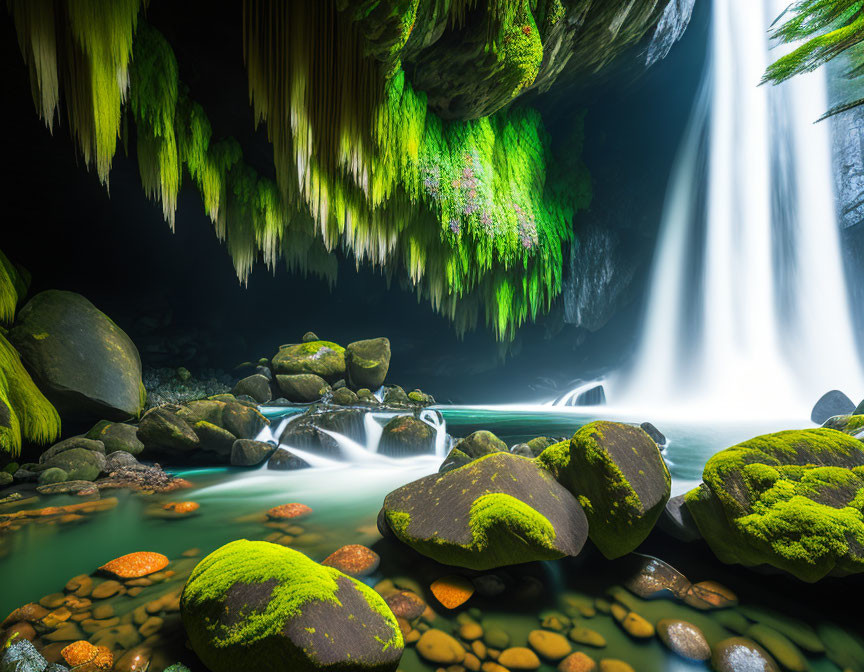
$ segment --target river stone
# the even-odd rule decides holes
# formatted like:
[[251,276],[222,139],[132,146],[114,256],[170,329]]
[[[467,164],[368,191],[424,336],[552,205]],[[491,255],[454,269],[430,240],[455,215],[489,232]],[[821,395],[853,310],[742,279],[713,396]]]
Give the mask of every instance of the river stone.
[[188,423],[176,414],[163,407],[156,407],[146,413],[139,424],[137,436],[147,449],[153,449],[159,452],[176,451],[183,453],[188,453],[197,450],[200,444],[198,437]]
[[289,450],[283,448],[279,448],[271,455],[268,461],[267,468],[273,470],[296,470],[311,467],[307,462]]
[[55,455],[43,464],[47,468],[58,467],[67,473],[67,480],[79,480],[94,481],[106,468],[106,457],[102,453],[82,448],[73,448]]
[[59,467],[50,467],[39,474],[38,481],[39,485],[51,485],[59,483],[65,483],[68,479],[68,473]]
[[712,668],[717,672],[779,672],[779,668],[769,654],[757,644],[751,640],[741,637],[733,637],[721,641],[714,646],[711,662]]
[[504,452],[508,451],[507,444],[490,431],[482,430],[474,432],[458,442],[455,447],[472,459],[474,459],[497,452]]
[[633,553],[619,561],[620,565],[625,568],[629,576],[622,583],[628,590],[643,599],[667,598],[671,595],[679,599],[684,598],[691,586],[691,582],[683,574],[667,563],[657,558],[643,554]]
[[320,565],[299,552],[266,542],[239,540],[227,544],[205,558],[196,566],[184,588],[181,599],[181,615],[192,649],[212,672],[235,672],[239,670],[269,670],[275,672],[316,672],[326,670],[353,672],[389,672],[396,669],[404,646],[398,623],[380,596],[369,587],[333,568]]
[[230,456],[233,445],[237,438],[232,433],[225,429],[207,421],[202,420],[193,424],[192,428],[199,440],[201,449],[217,456],[227,458]]
[[854,414],[856,408],[855,403],[851,401],[847,395],[838,390],[831,390],[823,395],[815,404],[811,412],[811,421],[816,424],[820,425],[833,416]]
[[104,455],[106,451],[104,445],[101,441],[93,440],[83,437],[72,437],[56,444],[51,447],[42,454],[39,459],[39,464],[45,464],[53,457],[66,451],[77,448],[98,452]]
[[397,385],[389,386],[384,392],[383,397],[383,404],[390,406],[406,406],[410,404],[410,401],[404,389]]
[[440,466],[439,473],[447,472],[465,465],[472,461],[472,458],[465,454],[458,448],[454,447],[450,451]]
[[590,539],[607,558],[617,558],[634,550],[649,534],[669,498],[671,487],[671,478],[657,445],[641,428],[621,423],[600,421],[587,424],[577,431],[569,442],[562,442],[549,447],[537,459],[581,502],[590,525]]
[[276,381],[282,395],[290,401],[297,403],[307,403],[319,400],[329,390],[329,386],[323,378],[314,374],[294,374],[290,375],[276,375]]
[[112,321],[83,296],[70,292],[51,290],[35,295],[18,314],[15,325],[8,335],[39,388],[55,406],[63,418],[121,420],[142,415],[146,399],[139,354],[131,339]]
[[343,435],[361,444],[366,440],[363,411],[351,409],[335,411],[308,412],[290,421],[280,436],[280,444],[286,447],[309,451],[320,455],[337,457],[340,453],[337,441],[327,431]]
[[356,393],[346,387],[341,387],[334,390],[331,400],[331,403],[344,406],[351,406],[358,403],[359,399]]
[[666,442],[666,437],[656,426],[649,422],[642,422],[640,426],[660,447],[665,446]]
[[254,374],[240,380],[235,386],[231,392],[236,396],[245,395],[250,397],[259,403],[263,404],[272,400],[272,393],[269,379],[263,375],[259,374]]
[[104,421],[95,426],[86,434],[87,438],[100,441],[104,444],[105,453],[110,454],[116,451],[123,451],[137,456],[141,454],[144,449],[144,443],[137,437],[138,426],[124,423],[115,423]]
[[354,389],[367,388],[373,390],[378,389],[384,383],[389,367],[391,355],[390,341],[384,337],[353,342],[347,346],[345,356],[348,374],[351,385]]
[[234,442],[231,452],[230,462],[232,466],[255,466],[260,464],[267,460],[275,450],[275,446],[269,443],[248,439],[240,439]]
[[698,627],[686,621],[673,619],[661,619],[656,623],[657,632],[660,638],[669,649],[679,655],[689,660],[700,661],[708,660],[711,656],[711,648],[704,635]]
[[396,416],[385,425],[381,436],[378,450],[379,454],[397,457],[405,457],[433,453],[435,446],[436,431],[427,423],[413,416]]
[[794,643],[780,632],[764,624],[756,623],[746,631],[746,635],[758,643],[768,651],[783,668],[792,672],[805,672],[809,669],[809,665],[805,657]]
[[319,340],[298,344],[281,346],[278,352],[271,361],[271,367],[278,379],[280,375],[314,374],[332,383],[346,376],[346,362],[345,349],[335,343]]
[[702,538],[697,525],[686,505],[685,495],[681,494],[669,499],[657,523],[657,527],[670,536],[679,541],[687,543],[696,541]]
[[112,472],[133,467],[139,464],[139,463],[135,456],[125,451],[118,450],[111,453],[106,457],[106,466],[105,471],[110,474]]
[[588,524],[579,502],[545,470],[532,460],[506,453],[494,453],[454,470],[421,478],[390,493],[384,501],[383,518],[387,525],[400,540],[417,551],[442,563],[482,570],[537,560],[546,560],[578,555],[587,538]]
[[248,406],[239,402],[228,402],[223,409],[221,426],[239,439],[255,439],[265,427],[269,425],[269,421],[255,406]]
[[831,428],[787,431],[757,437],[717,453],[707,463],[703,472],[703,483],[686,494],[686,505],[715,555],[724,563],[751,566],[766,564],[785,571],[805,581],[816,581],[829,574],[841,576],[864,571],[864,545],[849,540],[864,539],[864,443]]
[[198,422],[205,421],[223,428],[223,414],[228,402],[235,403],[235,398],[231,395],[226,395],[229,401],[210,399],[190,401],[178,406],[173,409],[177,416],[184,420],[188,425],[193,426]]

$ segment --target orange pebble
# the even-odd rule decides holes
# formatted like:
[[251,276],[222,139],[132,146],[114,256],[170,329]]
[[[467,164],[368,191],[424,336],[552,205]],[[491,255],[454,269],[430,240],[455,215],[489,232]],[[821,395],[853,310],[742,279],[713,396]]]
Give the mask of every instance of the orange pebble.
[[300,503],[290,503],[271,508],[266,514],[270,519],[277,520],[297,519],[306,516],[312,512],[312,508]]
[[182,514],[191,513],[199,509],[201,507],[198,503],[190,501],[185,501],[183,502],[170,502],[164,505],[162,509]]
[[439,579],[432,583],[430,589],[438,601],[445,607],[449,609],[454,609],[463,604],[472,596],[475,591],[473,584],[464,577],[456,575],[451,575]]
[[164,569],[169,563],[168,558],[162,554],[151,552],[135,552],[115,559],[99,568],[100,572],[113,576],[119,579],[134,579],[149,575]]

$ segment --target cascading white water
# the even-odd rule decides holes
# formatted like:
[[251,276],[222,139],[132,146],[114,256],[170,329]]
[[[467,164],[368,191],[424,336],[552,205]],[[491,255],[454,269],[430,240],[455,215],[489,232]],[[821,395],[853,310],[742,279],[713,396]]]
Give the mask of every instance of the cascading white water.
[[758,85],[767,66],[783,52],[770,46],[768,28],[787,6],[788,0],[713,0],[711,45],[706,74],[671,177],[654,263],[646,318],[634,369],[613,381],[610,396],[615,404],[695,406],[739,413],[804,412],[827,389],[838,388],[857,398],[864,394],[861,370],[854,339],[845,284],[831,178],[829,128],[813,122],[828,108],[825,75],[821,69],[778,86]]

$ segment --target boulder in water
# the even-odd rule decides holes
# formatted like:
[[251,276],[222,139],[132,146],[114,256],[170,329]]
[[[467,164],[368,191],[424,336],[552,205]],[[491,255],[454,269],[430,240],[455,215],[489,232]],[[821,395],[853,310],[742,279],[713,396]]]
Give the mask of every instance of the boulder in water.
[[39,459],[39,464],[45,464],[55,456],[72,449],[79,448],[98,452],[104,455],[106,453],[104,444],[100,441],[91,440],[85,437],[71,437],[60,442],[52,446],[41,455]]
[[94,481],[106,469],[106,456],[101,452],[80,448],[73,448],[55,455],[43,463],[48,470],[52,467],[62,469],[67,475],[67,480],[77,480]]
[[353,342],[348,345],[346,351],[346,361],[349,378],[351,385],[354,389],[365,388],[376,390],[384,383],[389,367],[391,355],[390,341],[384,337]]
[[504,452],[497,452],[473,461],[467,465],[442,474],[434,474],[408,484],[390,493],[385,500],[378,525],[385,524],[403,543],[441,563],[483,570],[538,560],[546,560],[578,555],[588,535],[588,523],[578,501],[543,468],[534,461]]
[[474,432],[463,439],[457,442],[456,447],[463,453],[474,459],[497,452],[504,452],[508,451],[507,444],[490,431],[482,430]]
[[115,423],[104,421],[95,426],[86,434],[87,438],[100,441],[104,444],[105,453],[110,454],[117,451],[122,451],[139,456],[144,449],[144,445],[137,436],[138,428],[134,425],[123,423]]
[[838,430],[820,429],[788,431],[757,437],[717,453],[706,464],[701,485],[686,494],[686,504],[700,531],[717,557],[724,563],[749,566],[768,565],[785,571],[805,581],[814,582],[829,574],[842,576],[864,571],[864,506],[861,494],[864,490],[864,444]]
[[267,460],[272,454],[276,447],[269,443],[248,439],[239,439],[234,442],[231,452],[230,461],[231,466],[255,466],[260,464]]
[[273,470],[283,470],[283,471],[309,468],[310,466],[307,462],[289,450],[282,448],[278,448],[270,457],[267,464],[267,468]]
[[423,454],[429,454],[434,453],[436,432],[429,424],[413,416],[395,416],[384,426],[380,441],[378,450],[380,454],[397,457],[404,457]]
[[158,452],[173,451],[187,453],[197,450],[200,444],[198,437],[190,425],[178,415],[163,407],[158,407],[146,412],[139,425],[137,436],[148,450],[152,449]]
[[817,425],[821,425],[831,417],[839,415],[846,415],[853,414],[855,410],[855,405],[848,396],[838,390],[831,390],[823,395],[816,403],[811,412],[811,421]]
[[649,422],[644,422],[639,425],[658,445],[662,447],[666,445],[666,437],[656,426]]
[[197,565],[183,590],[181,601],[182,620],[193,649],[204,664],[214,672],[235,672],[239,670],[305,671],[342,670],[357,672],[390,672],[397,669],[404,645],[401,632],[395,617],[380,596],[369,587],[333,568],[320,565],[299,552],[266,542],[240,540],[232,542],[210,554]]
[[112,321],[83,296],[70,292],[50,290],[38,294],[30,300],[18,314],[15,325],[9,333],[9,340],[14,345],[39,388],[65,418],[121,420],[142,415],[146,399],[139,353],[130,338]]
[[671,478],[657,445],[641,428],[622,423],[599,421],[583,426],[569,442],[562,442],[549,447],[537,458],[581,503],[590,524],[590,538],[606,557],[612,559],[633,551],[649,534],[670,496]]
[[280,347],[279,352],[272,358],[271,367],[275,374],[280,375],[313,374],[322,378],[331,383],[345,377],[346,373],[346,364],[345,349],[335,343],[318,340]]

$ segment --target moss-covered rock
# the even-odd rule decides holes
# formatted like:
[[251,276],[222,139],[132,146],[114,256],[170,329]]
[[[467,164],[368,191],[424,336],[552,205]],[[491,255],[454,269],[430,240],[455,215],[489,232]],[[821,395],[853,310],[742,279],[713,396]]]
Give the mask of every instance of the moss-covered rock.
[[495,453],[448,472],[425,477],[391,492],[385,500],[381,517],[395,536],[410,547],[442,563],[483,570],[537,560],[548,560],[579,554],[587,537],[588,524],[579,502],[544,469],[534,461],[507,453]]
[[474,432],[466,437],[457,442],[456,446],[459,450],[473,459],[497,452],[506,452],[508,448],[507,444],[490,431],[484,430],[480,430]]
[[202,450],[212,454],[216,457],[226,459],[230,456],[233,445],[237,438],[234,434],[225,429],[207,421],[202,420],[195,423],[192,428],[199,441]]
[[272,455],[277,446],[264,442],[248,439],[240,439],[235,441],[232,447],[230,457],[230,464],[233,466],[255,466],[264,462]]
[[338,433],[362,444],[366,442],[366,436],[363,411],[354,409],[320,411],[314,407],[300,417],[293,420],[286,426],[280,437],[280,444],[290,448],[295,448],[327,456],[338,456],[340,452],[337,442],[328,432]]
[[383,404],[391,406],[406,406],[410,405],[410,401],[402,386],[394,385],[386,388],[383,395]]
[[423,454],[430,454],[434,452],[436,432],[429,424],[413,416],[395,416],[383,428],[378,450],[380,454],[398,457],[404,457]]
[[332,397],[331,402],[336,405],[349,406],[357,404],[359,399],[356,393],[346,387],[342,387],[335,390]]
[[42,454],[39,459],[39,464],[45,464],[56,455],[72,449],[79,448],[86,450],[90,450],[104,454],[106,453],[104,444],[100,441],[94,440],[78,436],[80,437],[71,437],[60,442],[52,446],[44,452]]
[[346,376],[346,362],[345,349],[337,344],[327,341],[318,340],[297,344],[281,346],[278,353],[274,356],[271,362],[271,367],[274,373],[278,375],[313,374],[322,378],[331,383]]
[[844,575],[864,571],[864,444],[832,428],[781,432],[757,437],[715,454],[704,467],[702,484],[687,494],[686,503],[701,533],[721,561],[752,566],[766,564],[782,569],[806,581],[815,581],[829,574]]
[[64,470],[58,467],[51,467],[39,473],[38,482],[41,485],[46,485],[66,482],[68,479],[68,473]]
[[67,480],[78,480],[93,481],[103,472],[106,466],[106,459],[103,453],[83,448],[73,448],[55,455],[42,464],[46,469],[55,468],[62,469],[67,475]]
[[264,404],[272,399],[272,393],[270,385],[270,381],[266,376],[257,373],[239,380],[233,389],[233,394],[237,396],[245,395],[250,397],[259,403]]
[[641,428],[621,423],[599,421],[583,426],[570,441],[555,444],[544,450],[537,459],[580,501],[590,524],[590,538],[607,558],[616,558],[635,550],[648,535],[664,508],[671,492],[671,478],[657,445]]
[[217,395],[225,399],[212,399],[190,401],[176,407],[174,411],[176,415],[185,421],[191,426],[200,421],[205,421],[221,427],[223,423],[223,413],[227,403],[232,403],[236,401],[233,395]]
[[236,402],[228,402],[222,411],[221,426],[239,439],[255,439],[265,426],[269,425],[269,421],[256,407]]
[[391,354],[390,341],[384,337],[353,342],[346,347],[346,361],[349,378],[352,387],[356,389],[365,388],[376,390],[383,384],[389,369]]
[[276,375],[277,384],[282,395],[291,402],[307,403],[319,400],[330,388],[327,382],[321,377],[315,374],[293,374],[289,375]]
[[144,449],[144,445],[137,436],[138,428],[134,425],[123,423],[114,423],[106,421],[102,421],[95,426],[87,433],[86,438],[103,442],[106,455],[118,451],[123,451],[138,456]]
[[121,420],[142,415],[146,400],[139,354],[130,338],[112,321],[85,298],[75,293],[51,290],[40,293],[30,300],[19,313],[8,338],[18,351],[40,389],[64,417]]
[[178,415],[163,407],[158,407],[146,412],[139,425],[137,436],[148,450],[152,449],[158,452],[173,451],[184,453],[192,452],[198,449],[200,441],[190,425]]
[[834,416],[825,421],[822,427],[828,429],[834,429],[858,438],[858,436],[864,434],[864,415],[860,414],[854,415],[842,415]]
[[214,672],[235,672],[239,670],[267,670],[275,672],[389,672],[396,669],[404,646],[397,620],[381,597],[369,587],[333,568],[320,565],[299,552],[266,542],[239,540],[222,547],[205,558],[196,566],[182,593],[181,616],[192,647],[204,664]]
[[442,463],[439,469],[439,473],[443,473],[463,466],[471,462],[473,458],[461,451],[458,447],[454,447],[450,451]]

